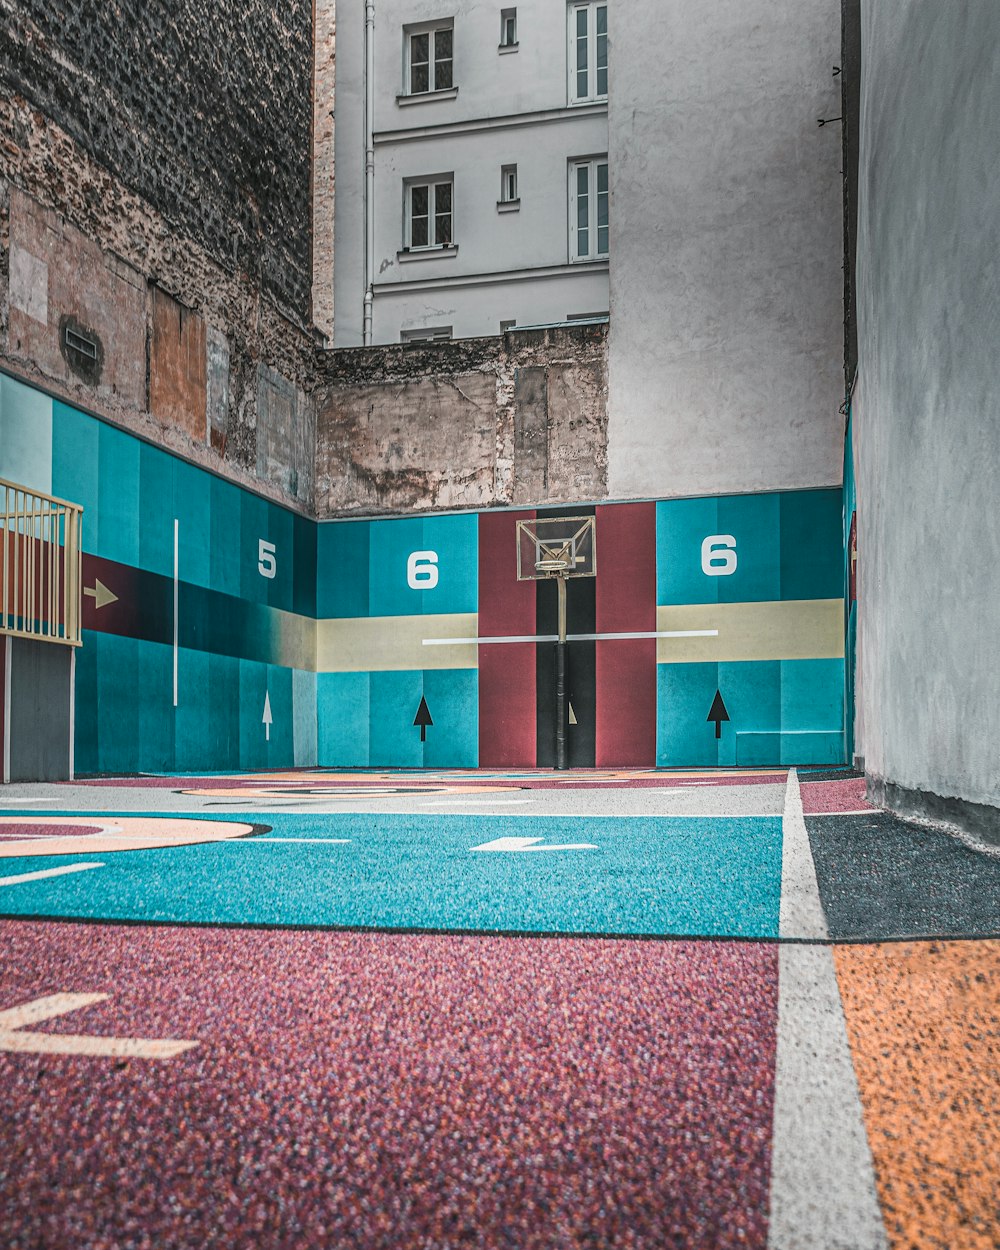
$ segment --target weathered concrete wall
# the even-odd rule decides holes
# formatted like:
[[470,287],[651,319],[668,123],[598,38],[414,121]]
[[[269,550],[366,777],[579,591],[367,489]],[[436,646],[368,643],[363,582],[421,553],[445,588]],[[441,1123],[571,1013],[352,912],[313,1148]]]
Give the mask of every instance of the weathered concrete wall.
[[[190,96],[157,95],[164,64],[150,68],[146,16],[133,29],[117,13],[113,48],[108,43],[112,10],[93,6],[66,19],[66,31],[45,42],[48,18],[35,20],[34,6],[0,7],[0,40],[7,39],[0,77],[0,363],[31,382],[256,489],[309,509],[312,504],[313,459],[310,390],[314,374],[315,336],[310,326],[309,123],[312,52],[300,39],[301,6],[293,3],[254,50],[244,42],[265,10],[257,3],[242,7],[249,24],[230,49],[225,21],[207,39],[202,28],[193,61],[172,67],[192,79]],[[259,97],[248,118],[237,118],[245,103],[239,92],[204,98],[203,50],[218,58],[251,58],[242,65]],[[149,118],[133,110],[131,81],[142,82],[165,111],[172,100],[182,115]],[[263,376],[279,374],[296,393],[296,404],[259,407]],[[301,152],[282,152],[283,173],[264,170],[272,146],[299,140],[299,122],[271,116],[288,108],[295,118],[306,108]],[[216,149],[224,141],[258,148],[225,164]],[[194,21],[197,6],[189,4],[169,18],[178,32]],[[81,38],[85,25],[96,42],[90,52],[74,42],[72,57],[59,40]],[[257,216],[250,223],[241,199],[258,197]],[[275,465],[274,449],[280,447],[295,459]],[[167,39],[161,56],[181,55]],[[39,78],[22,93],[29,68]],[[215,82],[220,92],[232,65]],[[291,418],[295,428],[270,427]]]
[[1000,6],[989,0],[942,6],[921,0],[870,0],[864,5],[858,290],[860,376],[855,405],[858,469],[863,751],[873,791],[900,809],[947,817],[1000,841],[1000,641],[996,623],[1000,604],[1000,423],[997,412],[997,345],[1000,339],[1000,165],[996,157],[995,123],[1000,109]]
[[609,431],[609,487],[612,497],[696,495],[831,486],[841,481],[844,422],[837,410],[843,398],[842,361],[843,329],[841,139],[839,123],[817,128],[817,119],[840,115],[840,87],[831,70],[840,62],[840,0],[699,0],[628,0],[629,21],[613,23],[610,50],[611,304]]
[[338,351],[326,357],[317,398],[317,510],[320,518],[346,514],[569,502],[606,498],[607,327],[601,325],[542,331],[514,331],[499,337]]

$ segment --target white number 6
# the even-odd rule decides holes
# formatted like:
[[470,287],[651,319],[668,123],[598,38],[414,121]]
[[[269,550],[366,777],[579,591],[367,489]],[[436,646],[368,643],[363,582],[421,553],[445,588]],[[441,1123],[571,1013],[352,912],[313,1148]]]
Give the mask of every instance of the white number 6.
[[276,576],[276,561],[275,557],[276,549],[274,544],[261,539],[259,545],[258,573],[265,578],[272,579]]
[[710,535],[703,540],[701,547],[701,565],[703,573],[708,576],[730,576],[736,571],[737,565],[736,540],[733,535],[725,535]]
[[407,563],[407,580],[410,588],[416,590],[430,590],[436,587],[439,579],[438,556],[435,551],[415,551],[409,555]]

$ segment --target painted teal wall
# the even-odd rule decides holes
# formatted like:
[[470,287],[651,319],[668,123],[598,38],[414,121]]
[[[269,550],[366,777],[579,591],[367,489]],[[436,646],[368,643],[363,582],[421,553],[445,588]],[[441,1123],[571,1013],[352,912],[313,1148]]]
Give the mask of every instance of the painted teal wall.
[[[315,672],[274,662],[281,649],[282,611],[315,617],[315,524],[4,375],[0,381],[0,476],[83,505],[84,586],[93,586],[94,568],[119,601],[98,611],[84,598],[84,632],[77,658],[76,709],[76,770],[81,773],[289,767],[316,762]],[[175,518],[177,523],[180,612],[177,707],[173,705],[173,593]],[[268,580],[257,571],[260,539],[275,545],[276,576]],[[262,721],[266,692],[272,713],[270,736]],[[118,570],[92,564],[89,557],[117,563]]]
[[[657,604],[739,604],[839,599],[843,594],[842,498],[838,489],[663,501],[657,504]],[[840,657],[658,664],[657,764],[661,766],[755,766],[843,763],[844,662]],[[702,567],[702,540],[709,535],[731,536],[738,559],[733,574],[708,577]],[[719,740],[705,734],[706,715],[719,689],[731,719],[722,725]]]
[[[478,609],[478,514],[320,524],[317,561],[317,601],[319,618],[402,617],[476,613]],[[476,767],[478,763],[478,671],[473,668],[319,673],[317,683],[318,750],[320,762],[354,766],[431,767]],[[437,584],[431,589],[413,589],[409,584],[406,565],[411,552],[432,551],[437,555]],[[434,720],[423,742],[413,723],[423,697]]]
[[[318,764],[347,767],[476,767],[479,761],[480,697],[478,667],[409,667],[390,658],[368,664],[364,651],[370,620],[421,636],[420,617],[466,618],[474,636],[479,605],[479,514],[314,523],[5,375],[0,375],[0,476],[83,505],[84,586],[101,581],[117,598],[107,607],[85,598],[83,644],[77,656],[76,766],[79,773],[280,769]],[[844,598],[846,500],[854,498],[852,474],[847,489],[666,501],[655,505],[656,605],[750,605]],[[657,699],[656,741],[648,756],[662,766],[761,766],[843,762],[845,667],[842,657],[650,663],[647,677]],[[700,560],[705,535],[732,535],[740,558],[729,576],[707,576]],[[407,558],[424,550],[437,553],[437,583],[413,588],[407,578]],[[362,660],[344,654],[341,640],[323,649],[324,621],[342,625],[361,646]],[[730,718],[716,740],[705,720],[716,690],[723,691]],[[174,706],[174,536],[176,521],[178,583],[177,702]],[[423,698],[434,720],[423,741],[413,721]],[[853,617],[847,618],[848,654],[853,656]]]

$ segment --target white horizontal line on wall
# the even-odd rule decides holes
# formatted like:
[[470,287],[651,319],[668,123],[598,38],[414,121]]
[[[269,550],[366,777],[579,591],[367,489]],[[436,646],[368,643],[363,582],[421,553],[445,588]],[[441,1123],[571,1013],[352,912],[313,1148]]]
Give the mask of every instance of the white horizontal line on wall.
[[[567,635],[567,641],[592,641],[703,637],[717,637],[720,632],[716,629],[702,630],[621,632],[574,634]],[[437,646],[456,645],[554,642],[558,641],[558,635],[537,635],[422,639],[422,646]]]

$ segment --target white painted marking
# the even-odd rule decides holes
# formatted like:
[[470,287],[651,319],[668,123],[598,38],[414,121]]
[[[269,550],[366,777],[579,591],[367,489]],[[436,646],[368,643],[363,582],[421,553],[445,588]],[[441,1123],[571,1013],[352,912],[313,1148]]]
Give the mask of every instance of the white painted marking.
[[785,944],[779,948],[779,997],[768,1250],[886,1250],[887,1240],[876,1191],[874,1168],[852,1061],[831,947]]
[[98,868],[105,866],[103,863],[96,862],[92,863],[78,863],[55,868],[0,878],[0,887],[13,885],[65,875]]
[[259,543],[259,550],[258,571],[261,576],[267,579],[274,579],[276,575],[276,545],[260,538]]
[[568,844],[536,845],[543,842],[544,838],[520,837],[502,837],[470,849],[479,852],[535,852],[598,849],[595,844]]
[[0,737],[2,737],[2,758],[0,758],[0,782],[5,784],[10,782],[10,736],[9,728],[11,721],[11,670],[12,636],[0,637],[0,645],[3,649],[2,661],[4,668],[3,705],[0,709]]
[[449,799],[421,801],[414,805],[421,807],[487,806],[489,807],[515,805],[526,805],[535,801],[530,798],[496,799],[477,799],[465,798],[460,795],[456,795]]
[[95,578],[95,586],[92,588],[85,587],[83,592],[85,596],[92,597],[95,601],[95,610],[99,610],[105,606],[118,601],[118,596],[109,590],[100,580]]
[[42,1022],[109,999],[107,994],[73,994],[63,993],[43,997],[10,1009],[0,1011],[0,1051],[22,1053],[75,1055],[126,1058],[169,1058],[197,1046],[198,1042],[164,1039],[121,1038],[66,1034],[50,1034],[25,1031],[25,1026]]
[[24,804],[41,803],[55,801],[48,797],[36,797],[12,798],[5,798],[6,804]]
[[219,845],[252,845],[260,843],[305,843],[328,844],[347,844],[352,840],[346,839],[336,839],[297,837],[256,837],[247,839],[232,839]]
[[804,818],[799,783],[795,769],[790,769],[787,778],[782,829],[782,866],[779,932],[782,939],[791,937],[825,940],[828,936],[828,929],[818,889],[814,863]]
[[178,665],[179,643],[179,519],[174,518],[174,540],[173,597],[173,706],[178,707]]
[[708,535],[703,541],[701,547],[701,565],[703,573],[708,576],[727,576],[735,573],[738,563],[736,548],[736,538],[729,534]]
[[[768,1250],[843,1250],[886,1250],[887,1241],[875,1187],[874,1169],[850,1050],[831,947],[785,944],[779,948],[779,1002]],[[828,932],[820,898],[795,769],[788,773],[784,808],[780,936],[826,939]]]
[[70,677],[68,693],[69,715],[68,772],[68,780],[72,782],[75,778],[75,710],[76,700],[75,696],[76,688],[76,648],[72,648],[70,658]]
[[[567,641],[592,641],[703,637],[717,637],[720,632],[716,629],[700,630],[620,632],[573,634],[567,635]],[[467,637],[463,638],[431,638],[422,640],[422,645],[477,645],[554,642],[558,641],[558,634],[546,635],[494,636]]]
[[270,740],[270,730],[273,720],[269,698],[269,692],[265,691],[265,700],[263,709],[262,722],[265,727],[266,742]]
[[438,554],[433,550],[413,551],[409,556],[407,562],[407,582],[409,587],[414,590],[433,590],[439,582]]

